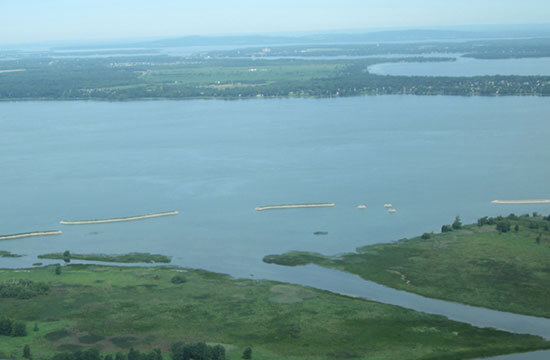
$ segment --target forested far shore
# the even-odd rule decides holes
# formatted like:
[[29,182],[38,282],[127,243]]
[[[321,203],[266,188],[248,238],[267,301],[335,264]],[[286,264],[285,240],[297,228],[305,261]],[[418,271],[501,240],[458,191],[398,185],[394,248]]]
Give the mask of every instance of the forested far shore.
[[75,59],[57,59],[39,58],[4,61],[0,64],[0,70],[21,69],[26,71],[6,72],[0,74],[0,100],[106,100],[115,101],[149,99],[232,99],[274,97],[341,97],[363,95],[389,95],[394,94],[480,96],[550,96],[550,76],[484,76],[462,77],[422,76],[392,76],[372,74],[368,71],[369,66],[380,63],[399,62],[454,61],[454,58],[423,57],[313,60],[295,59],[263,60],[241,59],[220,59],[188,58],[161,56],[139,56],[124,58]]

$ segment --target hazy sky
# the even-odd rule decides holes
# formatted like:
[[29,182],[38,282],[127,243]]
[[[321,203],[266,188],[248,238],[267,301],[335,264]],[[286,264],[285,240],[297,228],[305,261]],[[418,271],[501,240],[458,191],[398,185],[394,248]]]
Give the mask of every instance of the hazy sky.
[[200,34],[259,33],[343,29],[362,29],[392,27],[486,24],[526,24],[550,22],[550,0],[268,0],[200,0],[196,1],[172,0],[0,0],[0,43],[32,42],[36,41],[140,37],[177,36]]

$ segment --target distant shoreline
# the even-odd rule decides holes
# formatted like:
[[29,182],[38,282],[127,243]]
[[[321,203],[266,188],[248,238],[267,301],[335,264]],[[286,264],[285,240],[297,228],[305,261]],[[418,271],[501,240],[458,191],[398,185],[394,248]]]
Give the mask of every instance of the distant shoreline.
[[540,200],[494,200],[490,203],[497,204],[550,204],[550,200],[548,199],[542,199]]
[[87,220],[64,220],[60,221],[60,224],[67,225],[73,225],[94,224],[105,223],[118,222],[138,220],[149,218],[153,218],[157,217],[175,215],[180,213],[177,211],[171,211],[167,212],[155,213],[149,214],[136,216],[116,218],[107,219]]
[[57,235],[62,234],[62,231],[56,230],[52,231],[45,231],[33,232],[14,234],[6,235],[2,235],[0,236],[0,240],[4,240],[20,238],[31,237],[38,236]]
[[280,209],[299,208],[303,208],[324,207],[332,207],[336,205],[333,203],[319,203],[317,204],[305,204],[283,205],[276,205],[264,206],[256,207],[255,209],[256,211],[260,211],[276,209]]

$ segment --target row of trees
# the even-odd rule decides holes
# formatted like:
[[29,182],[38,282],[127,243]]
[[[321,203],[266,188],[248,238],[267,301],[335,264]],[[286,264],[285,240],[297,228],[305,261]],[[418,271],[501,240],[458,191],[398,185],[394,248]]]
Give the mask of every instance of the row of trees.
[[459,216],[456,216],[455,221],[450,225],[443,225],[441,229],[442,234],[443,233],[448,232],[455,230],[459,230],[462,229],[463,226],[461,220]]
[[49,290],[49,286],[47,284],[32,282],[34,281],[23,279],[10,279],[0,283],[0,298],[9,298],[28,299],[42,294],[46,294]]
[[19,337],[23,337],[27,335],[26,323],[21,322],[12,320],[8,318],[0,318],[0,335],[4,336]]
[[[102,356],[97,348],[90,348],[85,350],[81,350],[71,353],[60,353],[51,358],[51,360],[164,360],[161,349],[155,349],[149,352],[145,352],[132,348],[127,353],[119,352],[114,355],[109,354]],[[211,346],[203,342],[190,343],[178,342],[171,345],[171,358],[174,360],[226,360],[226,355],[225,348],[220,345]],[[23,351],[23,357],[30,360],[32,357],[30,346],[25,344]],[[246,360],[252,359],[252,349],[248,346],[243,353],[242,358]]]

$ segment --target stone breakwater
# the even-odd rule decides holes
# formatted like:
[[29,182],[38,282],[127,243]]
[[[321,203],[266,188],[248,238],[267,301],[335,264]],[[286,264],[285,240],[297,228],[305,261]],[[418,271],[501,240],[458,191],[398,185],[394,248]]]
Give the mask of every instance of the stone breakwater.
[[117,218],[106,219],[86,220],[64,220],[60,221],[60,224],[67,225],[73,225],[94,224],[107,223],[129,221],[138,220],[157,217],[175,215],[180,213],[177,211],[171,211],[167,212],[155,213],[149,214],[136,216]]
[[255,210],[258,211],[270,210],[279,209],[303,208],[327,207],[333,207],[336,205],[333,203],[317,203],[315,204],[304,204],[282,205],[276,205],[264,206],[256,207]]
[[550,204],[550,200],[548,199],[542,199],[540,200],[494,200],[490,203],[497,204]]
[[7,235],[0,235],[0,240],[4,240],[21,238],[38,236],[57,235],[62,234],[62,231],[57,230],[53,231],[42,231],[23,233]]

